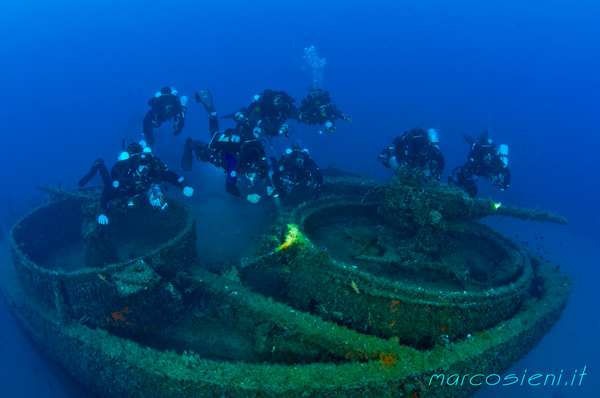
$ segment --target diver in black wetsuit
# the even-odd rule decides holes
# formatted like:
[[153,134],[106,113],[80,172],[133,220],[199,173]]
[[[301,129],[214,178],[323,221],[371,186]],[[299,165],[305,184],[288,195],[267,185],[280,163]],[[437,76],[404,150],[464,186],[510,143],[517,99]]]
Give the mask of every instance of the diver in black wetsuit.
[[177,91],[169,87],[163,87],[155,96],[148,101],[148,104],[151,108],[144,117],[143,122],[143,132],[146,143],[151,148],[154,143],[154,128],[160,127],[162,123],[172,118],[173,120],[173,135],[178,136],[183,129],[187,110],[187,97],[183,96],[181,98],[177,95]]
[[406,167],[410,170],[420,169],[425,173],[423,177],[424,181],[434,180],[438,181],[441,179],[443,170],[445,166],[445,159],[439,148],[438,134],[436,129],[430,129],[426,132],[419,127],[408,132],[404,132],[400,137],[396,137],[392,144],[383,150],[378,159],[386,167],[391,168],[396,174],[401,167]]
[[299,120],[299,112],[294,104],[296,100],[283,91],[276,91],[267,89],[254,97],[254,100],[247,109],[242,109],[233,116],[236,121],[244,130],[252,132],[259,138],[265,137],[269,138],[282,135],[287,137],[291,134],[292,129],[287,122],[288,119]]
[[272,158],[271,162],[273,169],[273,182],[277,190],[278,194],[285,198],[292,197],[294,202],[298,202],[303,201],[309,198],[317,199],[320,195],[323,181],[321,170],[310,156],[307,149],[303,149],[299,146],[295,145],[285,151],[287,152],[278,161]]
[[329,133],[332,133],[336,128],[334,123],[336,119],[342,119],[347,121],[353,123],[352,119],[346,114],[340,111],[334,103],[332,102],[328,91],[324,91],[320,90],[307,95],[301,102],[301,105],[299,109],[300,114],[299,121],[312,126],[317,124],[324,125]]
[[111,170],[110,175],[102,159],[97,159],[88,173],[79,181],[79,185],[83,187],[99,171],[104,184],[104,188],[101,198],[100,214],[98,218],[98,224],[106,225],[110,222],[107,215],[109,208],[110,202],[120,198],[123,204],[131,205],[136,198],[147,198],[141,201],[142,205],[147,204],[156,209],[163,209],[166,205],[163,189],[163,185],[168,182],[183,189],[184,196],[191,197],[194,191],[189,185],[184,178],[169,170],[167,166],[152,154],[149,147],[144,147],[137,143],[132,143],[119,157],[118,161]]
[[[241,197],[241,191],[237,184],[243,177],[249,185],[253,185],[257,176],[262,180],[269,196],[276,192],[269,176],[269,167],[263,142],[252,133],[248,128],[220,130],[217,111],[214,107],[211,93],[206,89],[196,94],[196,101],[203,104],[209,117],[210,143],[187,138],[182,159],[182,169],[188,171],[192,169],[194,153],[197,160],[204,162],[209,162],[226,171],[226,191],[235,196]],[[257,203],[261,196],[255,194],[251,194],[246,197],[252,203]]]
[[478,189],[476,183],[479,177],[484,177],[491,181],[493,185],[502,190],[508,189],[510,183],[511,173],[508,167],[508,145],[498,145],[488,138],[488,131],[478,134],[477,141],[471,137],[465,134],[462,135],[471,147],[467,162],[462,166],[455,168],[448,179],[449,183],[455,184],[465,190],[469,196],[473,197],[477,195]]

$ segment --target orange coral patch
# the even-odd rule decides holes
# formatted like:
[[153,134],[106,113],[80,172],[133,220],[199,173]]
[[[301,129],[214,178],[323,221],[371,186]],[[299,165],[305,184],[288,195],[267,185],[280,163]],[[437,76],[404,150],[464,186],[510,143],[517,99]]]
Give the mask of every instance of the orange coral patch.
[[112,312],[111,314],[112,318],[116,321],[120,320],[121,321],[125,321],[125,317],[124,319],[123,314],[121,311],[116,311],[118,312]]
[[383,353],[380,354],[380,359],[379,361],[385,366],[391,366],[397,363],[397,360],[394,354],[394,353],[387,354]]

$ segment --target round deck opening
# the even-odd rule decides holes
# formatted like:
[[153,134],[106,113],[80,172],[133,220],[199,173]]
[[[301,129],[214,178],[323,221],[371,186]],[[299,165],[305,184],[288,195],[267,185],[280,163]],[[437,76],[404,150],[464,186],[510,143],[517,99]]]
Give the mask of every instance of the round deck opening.
[[11,233],[13,256],[18,274],[26,291],[37,298],[45,306],[56,309],[63,320],[78,319],[86,323],[118,331],[153,331],[169,324],[186,310],[188,305],[184,291],[186,287],[172,280],[177,273],[191,266],[196,257],[195,234],[195,222],[191,211],[177,200],[169,200],[166,209],[154,213],[138,209],[110,212],[110,224],[104,227],[96,222],[98,192],[80,192],[68,194],[62,198],[38,209],[25,217],[14,227]]
[[464,290],[478,292],[502,286],[515,281],[522,275],[524,269],[513,262],[507,247],[497,240],[472,230],[473,226],[466,225],[464,229],[448,232],[440,249],[435,255],[418,251],[403,232],[388,225],[383,217],[379,214],[377,205],[359,205],[349,204],[322,208],[306,217],[303,231],[315,246],[326,248],[334,259],[376,276],[398,283],[443,291],[451,291]]

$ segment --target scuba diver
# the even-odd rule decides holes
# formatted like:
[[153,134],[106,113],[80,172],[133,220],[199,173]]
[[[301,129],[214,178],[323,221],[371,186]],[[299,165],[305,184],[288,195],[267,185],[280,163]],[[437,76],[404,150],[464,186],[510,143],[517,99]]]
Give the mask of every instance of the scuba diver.
[[309,198],[317,199],[320,195],[323,182],[321,170],[310,156],[307,149],[303,149],[299,146],[294,145],[286,150],[285,154],[278,161],[274,158],[270,158],[273,169],[273,182],[279,195],[287,200],[295,203],[303,201]]
[[154,143],[154,128],[160,127],[162,123],[172,118],[173,120],[173,135],[178,136],[183,129],[187,110],[187,96],[178,97],[176,90],[170,87],[163,87],[156,95],[147,102],[151,108],[144,117],[143,122],[143,132],[147,146],[152,147]]
[[300,115],[298,110],[294,104],[295,100],[288,94],[283,91],[275,91],[268,89],[255,96],[253,101],[247,109],[243,109],[233,115],[234,119],[242,129],[251,131],[259,138],[266,136],[269,138],[283,135],[288,137],[294,129],[285,122],[289,119],[298,120]]
[[[210,163],[226,171],[226,191],[234,196],[241,197],[241,190],[239,186],[244,178],[247,185],[253,186],[257,176],[262,180],[269,196],[275,194],[275,189],[269,176],[269,167],[263,142],[248,129],[240,129],[236,130],[231,128],[221,131],[219,127],[217,112],[213,105],[212,94],[206,89],[196,94],[196,101],[203,104],[209,116],[209,129],[211,140],[207,143],[187,138],[182,159],[182,169],[189,172],[192,168],[194,153],[197,160]],[[261,198],[257,193],[247,195],[247,200],[256,204]]]
[[335,104],[331,102],[328,90],[323,92],[320,88],[309,94],[301,101],[301,105],[299,109],[300,115],[299,121],[306,124],[313,126],[317,124],[324,125],[329,133],[332,133],[336,128],[334,122],[338,118],[353,123],[352,119],[347,115],[339,110]]
[[167,166],[151,153],[150,148],[137,143],[131,143],[119,157],[117,162],[111,170],[110,175],[102,159],[97,159],[93,164],[88,174],[81,179],[78,184],[82,187],[99,171],[104,184],[104,188],[101,198],[100,214],[97,220],[99,224],[107,225],[109,220],[107,215],[111,201],[120,199],[123,206],[135,206],[134,200],[141,200],[140,205],[144,206],[148,205],[157,210],[164,209],[167,205],[163,191],[167,182],[182,188],[184,195],[188,197],[192,196],[194,191],[189,185],[184,178],[169,170]]
[[476,183],[479,177],[484,177],[491,181],[493,185],[502,190],[508,189],[510,183],[511,173],[508,167],[508,145],[498,145],[490,139],[488,139],[488,131],[478,134],[477,141],[464,133],[463,136],[470,145],[471,149],[465,164],[454,169],[447,181],[465,190],[470,197],[476,196],[478,191]]
[[396,174],[401,167],[406,167],[411,170],[419,169],[423,171],[424,175],[424,181],[434,180],[438,181],[441,179],[443,170],[445,165],[445,160],[443,155],[439,148],[438,132],[437,129],[430,129],[426,132],[419,127],[408,132],[404,132],[400,137],[396,137],[390,146],[384,149],[378,158],[385,167],[391,168]]

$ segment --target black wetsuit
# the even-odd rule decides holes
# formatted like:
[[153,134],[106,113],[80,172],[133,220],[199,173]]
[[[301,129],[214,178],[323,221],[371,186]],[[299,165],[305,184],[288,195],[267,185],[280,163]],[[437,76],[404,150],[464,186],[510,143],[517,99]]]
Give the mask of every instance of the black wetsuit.
[[289,130],[282,131],[282,127],[288,119],[299,120],[299,112],[294,104],[295,100],[289,95],[283,91],[275,91],[268,89],[260,93],[258,99],[251,103],[243,115],[248,131],[253,131],[255,127],[260,127],[260,136],[265,136],[274,137],[282,134],[289,135]]
[[146,193],[153,184],[160,184],[167,182],[183,189],[189,185],[184,178],[169,170],[167,166],[150,153],[132,155],[129,159],[118,161],[111,170],[111,174],[112,183],[105,186],[101,199],[101,214],[106,214],[109,205],[111,201],[119,198],[124,199],[130,199]]
[[192,164],[192,150],[195,154],[197,160],[210,163],[226,171],[226,191],[235,196],[241,196],[241,191],[236,185],[241,172],[249,176],[255,174],[259,176],[267,187],[272,186],[269,174],[269,167],[263,142],[257,138],[246,129],[239,131],[232,129],[220,131],[217,118],[209,118],[209,128],[212,140],[208,143],[187,138],[182,159],[182,168],[187,171],[191,170]]
[[471,149],[466,163],[462,166],[455,169],[448,181],[462,188],[471,196],[475,196],[477,192],[476,180],[480,177],[484,177],[491,181],[493,185],[500,189],[504,190],[510,185],[511,173],[509,169],[502,160],[502,155],[497,152],[497,144],[487,138],[487,131],[478,136],[478,140],[476,141],[467,135],[463,135],[467,141],[471,144]]
[[311,196],[315,199],[320,196],[323,180],[321,170],[307,152],[298,147],[293,147],[289,152],[282,156],[278,162],[272,159],[273,171],[273,182],[279,194],[283,196],[294,191],[305,189],[309,191]]
[[162,123],[172,118],[174,130],[172,135],[179,135],[183,128],[187,111],[187,108],[181,104],[180,98],[174,94],[163,94],[158,97],[154,97],[149,100],[148,104],[151,108],[144,117],[143,122],[143,132],[147,145],[152,146],[154,142],[154,128],[160,127]]
[[335,104],[332,103],[328,91],[324,92],[314,93],[308,95],[301,101],[301,105],[299,109],[300,115],[300,122],[313,126],[314,125],[326,125],[327,121],[331,123],[327,130],[332,133],[335,128],[334,123],[336,119],[349,120],[348,115],[340,111]]
[[379,158],[386,167],[393,167],[390,163],[390,158],[395,157],[398,165],[407,167],[411,170],[420,169],[424,171],[424,180],[427,181],[433,179],[437,181],[441,179],[445,163],[444,157],[437,145],[433,143],[429,140],[427,132],[419,128],[403,133],[401,137],[396,137],[391,146],[383,150]]

